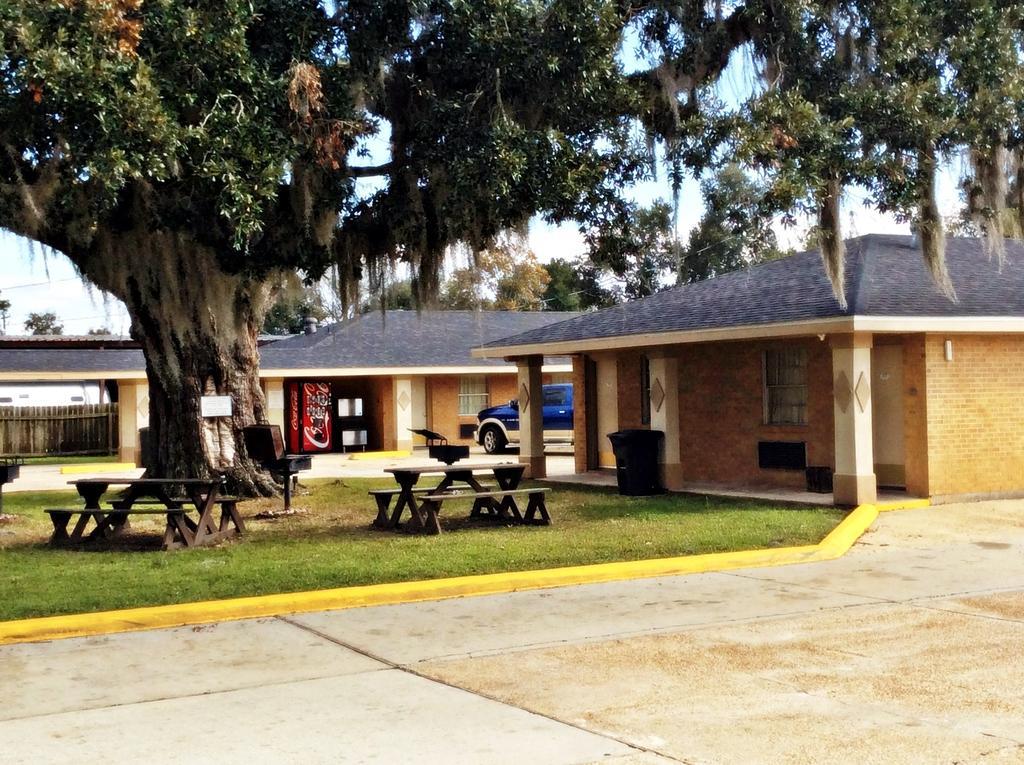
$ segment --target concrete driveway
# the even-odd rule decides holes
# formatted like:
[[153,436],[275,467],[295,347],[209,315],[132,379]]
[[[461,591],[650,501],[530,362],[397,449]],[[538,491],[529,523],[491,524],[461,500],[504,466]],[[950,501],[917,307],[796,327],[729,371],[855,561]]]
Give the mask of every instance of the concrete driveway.
[[120,762],[571,763],[1018,763],[1024,758],[1024,502],[965,504],[886,514],[845,558],[825,563],[655,579],[337,612],[0,648],[0,760],[6,763]]

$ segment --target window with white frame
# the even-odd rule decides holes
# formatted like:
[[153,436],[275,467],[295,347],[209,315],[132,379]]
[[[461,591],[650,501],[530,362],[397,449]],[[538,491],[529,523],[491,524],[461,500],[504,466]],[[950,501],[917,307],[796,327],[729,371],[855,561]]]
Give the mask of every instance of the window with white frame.
[[479,411],[489,406],[489,396],[487,390],[487,381],[485,375],[477,376],[462,376],[460,379],[459,408],[458,412],[460,416],[476,416]]
[[766,350],[764,354],[764,420],[767,425],[804,425],[807,421],[807,353],[805,349],[796,348]]

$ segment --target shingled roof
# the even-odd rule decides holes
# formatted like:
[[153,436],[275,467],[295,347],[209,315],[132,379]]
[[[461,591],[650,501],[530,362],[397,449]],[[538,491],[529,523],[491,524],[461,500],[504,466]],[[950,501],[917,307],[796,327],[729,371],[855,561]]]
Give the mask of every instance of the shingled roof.
[[311,334],[296,335],[260,348],[263,369],[297,369],[498,366],[507,365],[502,359],[474,359],[471,354],[471,349],[502,337],[535,329],[579,314],[556,312],[465,311],[395,311],[368,313],[347,322],[328,325]]
[[807,251],[697,283],[679,286],[646,298],[622,304],[488,343],[487,347],[498,348],[557,343],[646,334],[706,330],[858,316],[935,317],[1024,317],[1024,244],[1008,241],[1003,266],[987,254],[981,239],[954,238],[947,241],[947,265],[958,297],[955,303],[942,294],[930,276],[916,241],[911,236],[867,235],[846,241],[845,289],[849,305],[844,309],[834,297],[818,251]]
[[105,372],[143,373],[146,368],[142,350],[129,348],[108,349],[88,348],[43,348],[0,348],[0,374],[5,372],[22,373],[80,373],[87,377],[93,373]]
[[[536,328],[577,315],[573,313],[549,312],[427,311],[386,311],[366,314],[348,322],[328,325],[314,333],[291,336],[261,345],[261,368],[277,370],[308,369],[350,369],[474,367],[509,366],[501,359],[476,359],[471,356],[471,349],[500,337]],[[49,347],[26,338],[0,347],[0,373],[56,373],[90,375],[101,372],[122,372],[123,376],[142,375],[146,369],[141,349],[126,347],[110,348],[96,347],[97,343],[67,343],[62,347]]]

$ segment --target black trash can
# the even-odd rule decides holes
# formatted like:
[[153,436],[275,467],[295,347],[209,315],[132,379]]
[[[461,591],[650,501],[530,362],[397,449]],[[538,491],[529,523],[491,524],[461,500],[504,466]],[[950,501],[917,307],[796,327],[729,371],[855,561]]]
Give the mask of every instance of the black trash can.
[[644,496],[662,493],[659,465],[659,451],[664,435],[663,431],[636,429],[630,429],[608,434],[616,459],[617,482],[620,495],[635,496]]
[[139,446],[138,467],[143,468],[148,468],[149,454],[151,448],[150,427],[143,427],[138,430],[139,438]]
[[827,466],[810,466],[806,468],[806,476],[807,490],[811,492],[820,493],[831,493],[833,490],[833,477],[832,469]]

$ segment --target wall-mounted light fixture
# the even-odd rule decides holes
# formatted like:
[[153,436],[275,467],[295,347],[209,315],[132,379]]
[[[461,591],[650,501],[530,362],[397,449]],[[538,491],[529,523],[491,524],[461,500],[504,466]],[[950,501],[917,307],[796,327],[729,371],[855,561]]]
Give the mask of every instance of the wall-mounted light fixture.
[[947,339],[944,343],[944,357],[947,362],[951,362],[953,359],[953,344],[951,340]]

